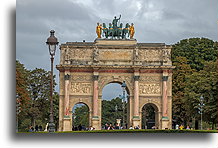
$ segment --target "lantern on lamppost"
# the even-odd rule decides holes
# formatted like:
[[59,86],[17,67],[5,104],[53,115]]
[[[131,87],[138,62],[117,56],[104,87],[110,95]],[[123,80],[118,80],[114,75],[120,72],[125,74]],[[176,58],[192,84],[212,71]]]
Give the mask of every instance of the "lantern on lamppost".
[[50,36],[47,40],[46,44],[47,44],[49,48],[49,52],[51,57],[50,60],[51,58],[51,76],[50,91],[50,113],[49,128],[49,132],[54,132],[55,130],[54,118],[53,109],[53,65],[54,57],[56,49],[56,47],[58,44],[59,43],[57,38],[54,35],[55,31],[53,30],[50,31]]

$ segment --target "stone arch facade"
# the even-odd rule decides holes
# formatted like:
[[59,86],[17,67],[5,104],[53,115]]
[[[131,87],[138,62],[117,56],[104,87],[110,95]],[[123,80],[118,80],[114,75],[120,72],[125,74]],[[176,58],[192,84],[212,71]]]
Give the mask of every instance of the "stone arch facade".
[[126,40],[116,40],[98,39],[93,42],[68,42],[60,46],[60,64],[55,67],[59,70],[60,97],[59,102],[59,131],[71,131],[72,118],[70,117],[69,108],[78,102],[82,102],[86,103],[90,110],[90,125],[97,129],[101,129],[101,100],[103,87],[109,83],[113,82],[117,82],[121,83],[125,81],[128,87],[129,99],[128,126],[134,126],[141,125],[141,110],[144,104],[148,103],[152,103],[156,105],[158,109],[159,120],[158,121],[158,125],[160,129],[171,128],[172,104],[172,70],[173,68],[171,60],[171,46],[160,43],[137,43],[136,39]]

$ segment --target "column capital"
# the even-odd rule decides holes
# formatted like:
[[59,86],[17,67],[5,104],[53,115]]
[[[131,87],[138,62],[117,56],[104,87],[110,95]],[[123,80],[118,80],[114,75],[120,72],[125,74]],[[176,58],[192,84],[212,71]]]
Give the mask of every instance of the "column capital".
[[163,81],[167,81],[168,80],[168,76],[163,76],[162,79]]
[[93,81],[98,80],[99,76],[97,75],[93,75],[93,80],[95,80]]
[[69,74],[65,74],[67,75],[64,75],[64,80],[69,80],[70,79],[70,75]]
[[141,76],[134,76],[134,81],[138,81],[140,77]]

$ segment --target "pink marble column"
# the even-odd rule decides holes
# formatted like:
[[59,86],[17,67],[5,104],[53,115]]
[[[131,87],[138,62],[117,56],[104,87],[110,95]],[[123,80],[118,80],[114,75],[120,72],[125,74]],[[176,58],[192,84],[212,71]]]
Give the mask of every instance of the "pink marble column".
[[94,89],[93,92],[93,116],[94,118],[98,118],[98,75],[94,75],[93,78],[94,82],[92,83],[94,83],[93,88]]
[[139,81],[139,76],[134,76],[134,117],[139,117],[139,84],[138,79]]
[[167,102],[168,104],[167,94],[168,96],[167,91],[167,84],[168,76],[163,76],[163,89],[162,104],[162,116],[164,117],[168,117],[168,112],[167,114],[168,110],[168,106]]
[[64,110],[65,108],[64,113],[65,116],[69,116],[69,110],[70,112],[69,107],[69,83],[70,75],[66,74],[68,75],[65,75],[64,80],[65,78],[65,90],[64,105]]

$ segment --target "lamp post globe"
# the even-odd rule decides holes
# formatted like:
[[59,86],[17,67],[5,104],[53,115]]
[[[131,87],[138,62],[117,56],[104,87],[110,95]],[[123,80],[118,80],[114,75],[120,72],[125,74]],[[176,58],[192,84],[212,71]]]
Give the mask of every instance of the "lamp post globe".
[[58,40],[54,35],[55,31],[53,30],[50,31],[50,36],[47,40],[46,44],[49,46],[49,52],[52,57],[55,55],[56,47],[58,44],[59,43]]
[[49,132],[54,132],[55,130],[54,118],[53,107],[53,65],[54,57],[56,49],[56,47],[58,44],[59,43],[57,38],[54,35],[55,31],[53,30],[50,31],[50,36],[47,40],[46,44],[48,45],[49,51],[51,58],[50,57],[51,61],[51,73],[50,77],[51,75],[50,91],[50,113],[49,128]]

